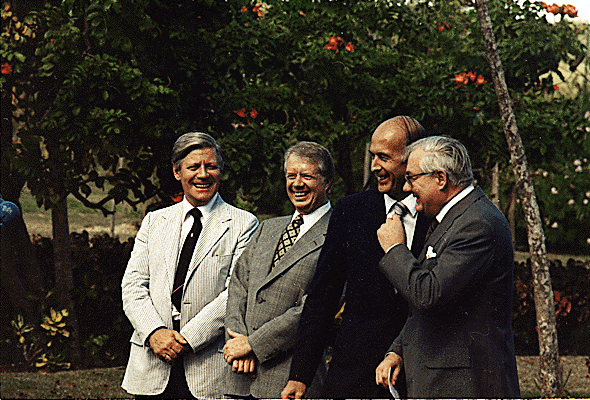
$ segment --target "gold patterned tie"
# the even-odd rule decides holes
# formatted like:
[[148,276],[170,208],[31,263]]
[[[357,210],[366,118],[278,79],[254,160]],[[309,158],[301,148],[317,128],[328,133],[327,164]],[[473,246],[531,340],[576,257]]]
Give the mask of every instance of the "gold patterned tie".
[[272,267],[274,267],[287,251],[294,243],[298,236],[300,229],[300,227],[303,223],[303,217],[299,214],[288,224],[284,232],[278,245],[273,258]]

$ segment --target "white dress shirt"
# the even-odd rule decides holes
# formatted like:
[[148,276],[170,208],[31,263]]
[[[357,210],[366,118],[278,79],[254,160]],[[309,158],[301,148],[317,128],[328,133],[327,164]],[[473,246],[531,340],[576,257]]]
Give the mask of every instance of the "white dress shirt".
[[[416,225],[417,218],[416,203],[416,199],[413,194],[411,194],[399,202],[407,208],[408,212],[402,217],[402,224],[403,224],[406,237],[406,244],[410,251],[413,242],[413,238]],[[388,218],[390,218],[393,213],[393,207],[398,201],[391,198],[388,194],[384,194],[385,204],[385,210]]]

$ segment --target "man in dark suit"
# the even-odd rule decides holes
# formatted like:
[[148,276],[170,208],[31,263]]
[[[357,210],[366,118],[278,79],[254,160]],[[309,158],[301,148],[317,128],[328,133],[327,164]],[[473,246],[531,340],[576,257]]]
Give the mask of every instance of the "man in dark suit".
[[431,234],[427,237],[424,248],[418,257],[406,250],[404,229],[398,218],[389,219],[377,232],[379,241],[386,254],[381,261],[379,267],[402,296],[410,303],[410,314],[401,334],[395,339],[387,355],[376,371],[377,383],[387,387],[389,372],[392,368],[391,381],[396,381],[403,361],[409,398],[520,398],[515,358],[512,327],[513,248],[509,226],[503,214],[494,206],[480,189],[473,186],[473,177],[467,151],[459,141],[445,137],[428,137],[409,146],[405,189],[412,192],[417,199],[417,211],[435,217]]
[[[329,151],[324,147],[314,142],[300,142],[285,151],[284,166],[287,193],[295,208],[295,214],[263,221],[259,229],[239,260],[230,281],[225,325],[230,338],[223,350],[225,359],[228,364],[225,385],[225,394],[232,397],[279,398],[281,391],[287,382],[297,327],[305,299],[305,291],[314,274],[332,210],[327,196],[334,179],[334,166]],[[308,394],[316,398],[325,373],[325,363],[320,367]]]
[[337,202],[330,221],[326,238],[302,314],[288,383],[282,393],[282,398],[301,398],[309,386],[326,347],[333,336],[333,325],[334,317],[339,308],[343,290],[346,284],[342,322],[335,341],[327,376],[320,396],[324,398],[383,398],[389,396],[389,392],[375,384],[374,372],[385,352],[404,324],[407,313],[407,305],[376,267],[383,254],[375,232],[394,208],[404,205],[403,220],[409,237],[413,239],[409,247],[418,255],[422,246],[428,223],[416,218],[415,199],[402,191],[405,168],[402,158],[406,145],[426,135],[425,131],[416,120],[405,116],[398,116],[382,123],[372,135],[370,149],[372,156],[371,168],[377,179],[379,190],[371,190],[345,197]]

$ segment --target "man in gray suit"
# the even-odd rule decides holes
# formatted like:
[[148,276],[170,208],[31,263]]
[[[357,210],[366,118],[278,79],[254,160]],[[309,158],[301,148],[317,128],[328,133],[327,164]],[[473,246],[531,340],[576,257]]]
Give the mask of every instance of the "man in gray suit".
[[220,398],[223,394],[220,382],[226,368],[221,352],[224,342],[224,319],[227,301],[227,286],[231,272],[258,225],[256,216],[224,203],[218,192],[224,165],[220,148],[212,137],[205,133],[187,133],[178,138],[173,147],[172,165],[175,178],[181,182],[184,194],[182,202],[147,214],[142,223],[122,283],[123,308],[134,329],[131,339],[131,349],[122,387],[137,398],[150,396],[184,398]]
[[[287,150],[284,159],[287,193],[296,210],[292,215],[265,220],[240,258],[230,282],[226,316],[226,327],[229,338],[223,350],[225,359],[228,364],[225,394],[233,397],[280,398],[281,391],[287,382],[298,323],[305,299],[305,291],[314,274],[331,213],[331,206],[328,200],[328,194],[334,178],[334,166],[329,151],[319,144],[311,142],[300,142]],[[314,396],[319,388],[325,368],[320,367],[309,393]]]
[[520,398],[515,358],[512,327],[513,249],[509,226],[505,218],[478,187],[474,187],[470,161],[465,147],[454,139],[439,136],[422,139],[409,146],[404,190],[412,192],[417,200],[417,211],[436,217],[421,253],[416,259],[406,247],[404,230],[398,218],[388,219],[377,232],[380,243],[386,253],[378,266],[393,285],[410,304],[410,313],[405,325],[376,371],[376,383],[387,387],[388,381],[395,382],[404,363],[409,398]]

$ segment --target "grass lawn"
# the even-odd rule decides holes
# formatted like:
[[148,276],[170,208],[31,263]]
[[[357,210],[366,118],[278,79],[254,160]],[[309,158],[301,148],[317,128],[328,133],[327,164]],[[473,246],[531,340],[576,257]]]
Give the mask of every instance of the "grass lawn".
[[[87,370],[67,371],[52,373],[12,373],[4,372],[0,374],[1,382],[1,398],[27,398],[31,399],[44,398],[129,398],[133,397],[121,389],[120,385],[124,372],[124,367],[116,368],[103,368]],[[575,398],[590,398],[590,380],[585,362],[586,358],[582,356],[576,357],[561,357],[565,377],[569,377],[566,384],[566,397]],[[538,357],[517,357],[521,396],[525,398],[539,398],[540,394],[534,382],[535,376],[538,369]]]

